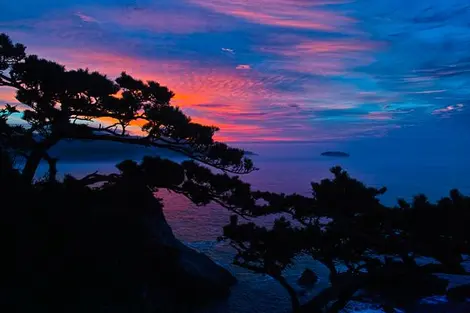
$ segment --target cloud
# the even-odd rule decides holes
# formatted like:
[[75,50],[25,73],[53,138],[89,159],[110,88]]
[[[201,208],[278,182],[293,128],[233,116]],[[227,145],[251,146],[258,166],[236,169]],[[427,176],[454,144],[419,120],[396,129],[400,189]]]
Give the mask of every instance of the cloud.
[[[470,86],[470,33],[468,5],[462,0],[405,1],[295,0],[162,0],[131,2],[124,0],[86,0],[34,3],[30,0],[18,0],[7,4],[0,13],[0,30],[8,32],[16,40],[25,43],[32,52],[61,62],[72,68],[85,67],[99,70],[114,77],[123,69],[140,78],[156,80],[176,91],[175,103],[197,120],[220,126],[223,130],[217,135],[225,140],[304,140],[327,139],[382,134],[394,128],[444,117],[460,116],[464,110],[455,104],[467,105]],[[0,92],[0,99],[8,98]]]
[[393,115],[391,113],[387,112],[368,112],[364,117],[364,118],[369,120],[384,121],[393,119]]
[[255,49],[260,53],[267,55],[273,60],[268,65],[274,70],[285,70],[299,73],[319,75],[324,76],[349,75],[354,68],[367,65],[374,61],[371,55],[381,47],[380,43],[369,41],[371,40],[333,39],[310,39],[299,36],[290,37],[277,36],[266,44]]
[[433,114],[442,115],[440,114],[445,114],[453,112],[462,111],[464,107],[464,105],[462,104],[458,104],[454,105],[451,105],[444,108],[437,109],[432,112]]
[[236,68],[238,70],[250,70],[251,68],[251,66],[249,65],[243,64],[239,64],[241,65],[237,65]]
[[154,33],[185,34],[217,32],[230,30],[233,26],[220,17],[215,16],[211,17],[196,10],[191,14],[177,8],[153,8],[144,9],[114,6],[107,7],[99,6],[81,6],[79,11],[68,10],[62,11],[51,11],[34,19],[26,18],[0,23],[0,28],[28,28],[40,31],[44,34],[48,31],[55,33],[64,35],[72,29],[83,32],[92,29],[102,31],[115,32],[119,30],[132,31],[148,31]]
[[14,89],[9,87],[0,87],[0,105],[9,104],[14,104],[19,102],[15,99],[16,93]]
[[217,32],[231,28],[224,20],[218,17],[212,17],[196,12],[189,14],[183,10],[176,8],[172,9],[146,8],[107,8],[95,8],[89,9],[97,13],[100,17],[100,22],[112,25],[119,25],[119,27],[146,30],[158,33],[169,33],[184,34],[210,32]]
[[354,20],[337,12],[322,9],[323,6],[327,5],[344,3],[341,1],[314,1],[292,0],[255,0],[251,1],[237,0],[190,0],[194,3],[216,12],[232,16],[254,23],[286,28],[291,28],[326,31],[335,31],[339,29],[346,29]]
[[[264,85],[262,80],[251,77],[240,75],[238,70],[231,68],[201,68],[197,63],[185,62],[180,62],[172,60],[160,60],[156,61],[143,58],[133,57],[105,52],[99,52],[95,50],[76,50],[44,51],[46,55],[51,57],[62,56],[62,62],[69,68],[86,67],[96,69],[113,77],[119,75],[120,71],[124,70],[136,77],[147,80],[155,80],[170,87],[176,94],[174,103],[190,114],[195,121],[204,121],[208,124],[218,126],[222,129],[220,136],[226,140],[234,140],[238,136],[255,135],[259,129],[265,129],[265,125],[259,123],[259,117],[268,115],[260,112],[266,104],[266,100],[275,97],[275,92]],[[257,123],[246,124],[245,121],[253,121]]]
[[195,104],[196,107],[203,108],[226,108],[230,106],[226,104],[209,103],[205,103],[207,104]]
[[230,48],[221,48],[222,51],[225,52],[232,54],[235,54],[235,50]]
[[82,21],[89,23],[93,23],[98,22],[96,19],[88,15],[84,14],[80,12],[76,12],[75,15],[79,17]]

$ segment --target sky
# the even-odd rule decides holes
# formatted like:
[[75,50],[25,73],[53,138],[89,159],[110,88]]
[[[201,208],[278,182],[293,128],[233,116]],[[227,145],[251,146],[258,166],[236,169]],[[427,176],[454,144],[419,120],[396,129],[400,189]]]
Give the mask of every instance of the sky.
[[[86,67],[115,77],[124,70],[138,78],[157,81],[166,85],[177,94],[173,103],[179,106],[197,122],[219,126],[218,139],[229,141],[310,141],[372,137],[382,137],[400,128],[402,134],[413,133],[415,129],[436,134],[436,125],[447,125],[440,134],[455,135],[455,129],[468,133],[469,126],[466,112],[470,97],[470,4],[465,0],[187,0],[18,0],[14,1],[0,0],[0,31],[8,34],[13,40],[27,45],[29,52],[58,61],[69,68]],[[0,89],[0,102],[14,102],[11,90]]]

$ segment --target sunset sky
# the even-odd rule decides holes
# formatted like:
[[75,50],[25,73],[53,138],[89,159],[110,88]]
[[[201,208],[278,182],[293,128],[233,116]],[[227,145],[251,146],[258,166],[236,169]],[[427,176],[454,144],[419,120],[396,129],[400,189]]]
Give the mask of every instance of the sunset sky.
[[[470,4],[465,0],[188,0],[18,0],[12,1],[0,0],[0,32],[5,32],[15,41],[25,43],[29,52],[59,61],[69,68],[84,67],[96,69],[113,77],[123,70],[139,78],[155,80],[166,85],[176,93],[175,103],[198,122],[217,125],[221,128],[219,139],[234,141],[291,140],[322,140],[369,136],[381,136],[396,128],[430,127],[442,119],[455,119],[455,123],[469,123],[463,117],[470,98]],[[12,100],[12,94],[7,90],[0,90],[0,103]]]

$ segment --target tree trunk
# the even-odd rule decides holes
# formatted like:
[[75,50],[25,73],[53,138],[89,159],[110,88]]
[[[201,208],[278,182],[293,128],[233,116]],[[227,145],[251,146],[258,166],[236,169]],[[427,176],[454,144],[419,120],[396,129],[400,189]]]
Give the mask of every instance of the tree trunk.
[[48,180],[51,184],[52,183],[57,181],[57,172],[58,174],[57,167],[57,163],[58,159],[56,158],[51,157],[46,153],[45,152],[43,157],[47,162],[49,166],[48,176]]
[[44,149],[42,148],[35,148],[31,153],[27,159],[24,167],[22,172],[22,176],[25,181],[29,183],[33,181],[35,174],[44,154]]
[[338,276],[338,272],[333,261],[331,260],[324,260],[322,263],[327,267],[330,272],[330,273],[329,277],[330,281],[336,280],[334,279]]
[[[32,151],[26,161],[26,163],[23,169],[22,174],[23,179],[30,184],[32,182],[36,173],[38,167],[42,159],[47,155],[47,151],[58,142],[59,142],[59,138],[55,137],[56,136],[52,136],[44,141],[38,143],[33,147]],[[55,169],[55,164],[53,164],[53,172]],[[57,173],[53,173],[54,176]]]
[[326,288],[313,298],[302,306],[302,312],[309,313],[319,313],[324,312],[326,307],[333,302],[333,304],[326,312],[337,312],[345,306],[351,299],[355,292],[362,288],[365,282],[364,275],[360,276],[356,276],[340,274],[338,277],[338,282],[330,287]]
[[286,280],[285,278],[279,275],[272,275],[272,277],[278,281],[287,291],[291,299],[291,301],[292,309],[293,313],[299,313],[301,312],[301,308],[300,303],[295,290]]

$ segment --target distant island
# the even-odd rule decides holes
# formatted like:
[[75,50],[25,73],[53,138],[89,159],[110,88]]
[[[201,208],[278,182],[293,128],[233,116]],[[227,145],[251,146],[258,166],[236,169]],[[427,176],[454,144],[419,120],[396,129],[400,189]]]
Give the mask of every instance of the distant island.
[[347,157],[351,156],[347,153],[338,151],[329,151],[321,153],[322,156],[339,157]]

